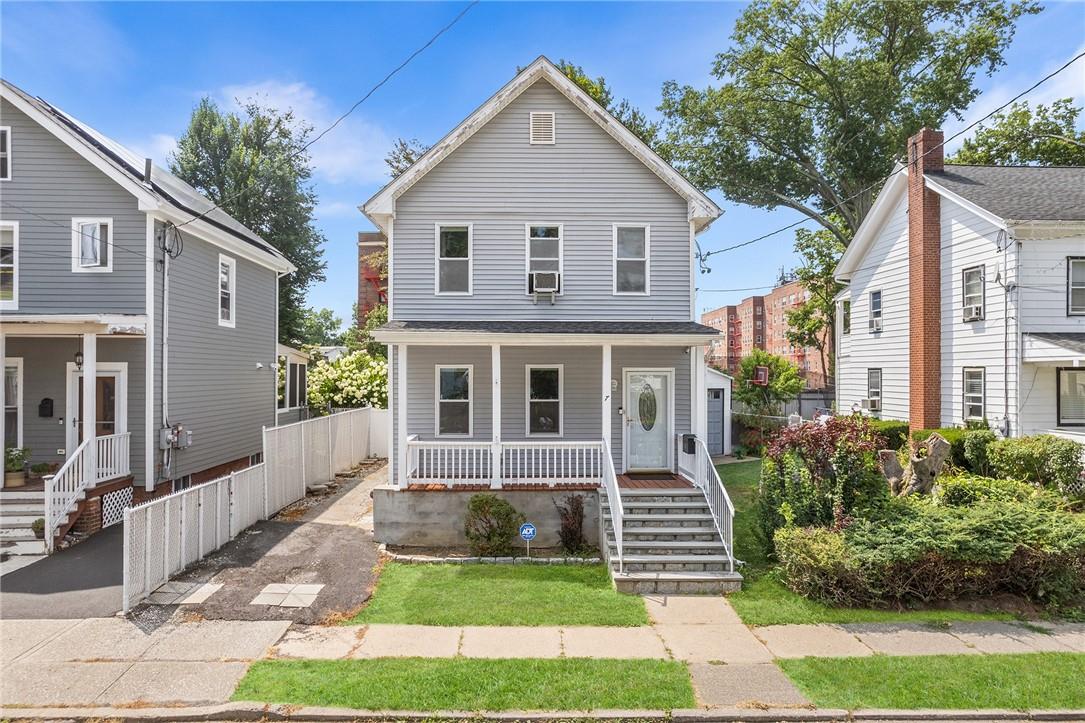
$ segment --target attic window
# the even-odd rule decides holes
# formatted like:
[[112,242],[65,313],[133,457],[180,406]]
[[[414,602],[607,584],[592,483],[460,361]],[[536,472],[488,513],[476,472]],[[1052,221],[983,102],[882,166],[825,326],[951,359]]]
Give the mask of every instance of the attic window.
[[530,112],[530,121],[529,140],[530,144],[555,144],[556,131],[555,130],[555,114],[552,112]]

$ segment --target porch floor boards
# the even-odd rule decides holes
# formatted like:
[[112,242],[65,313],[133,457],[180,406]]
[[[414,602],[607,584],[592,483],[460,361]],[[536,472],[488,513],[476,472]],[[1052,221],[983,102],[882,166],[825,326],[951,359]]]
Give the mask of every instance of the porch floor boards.
[[672,473],[648,474],[636,474],[632,475],[624,474],[617,475],[618,487],[626,489],[689,489],[693,487],[692,483],[680,476]]

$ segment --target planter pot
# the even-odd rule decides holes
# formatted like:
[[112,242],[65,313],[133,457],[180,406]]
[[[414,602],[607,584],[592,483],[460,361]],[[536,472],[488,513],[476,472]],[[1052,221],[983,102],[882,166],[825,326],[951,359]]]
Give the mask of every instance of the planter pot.
[[5,472],[4,477],[4,484],[5,488],[18,487],[24,486],[26,482],[26,472],[21,470],[16,472]]
[[35,528],[33,531],[36,539],[40,539],[38,540],[44,539],[44,528],[40,530],[39,530]]

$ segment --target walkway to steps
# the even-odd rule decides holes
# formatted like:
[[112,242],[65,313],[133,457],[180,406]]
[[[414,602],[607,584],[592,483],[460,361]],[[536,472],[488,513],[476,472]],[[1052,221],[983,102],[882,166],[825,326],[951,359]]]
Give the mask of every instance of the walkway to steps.
[[623,546],[620,566],[610,505],[604,498],[604,511],[607,539],[616,587],[623,592],[646,594],[714,594],[738,591],[743,578],[735,569],[730,553],[717,530],[710,510],[702,492],[683,480],[684,485],[658,486],[667,480],[649,480],[651,487],[622,487],[620,491],[623,511]]

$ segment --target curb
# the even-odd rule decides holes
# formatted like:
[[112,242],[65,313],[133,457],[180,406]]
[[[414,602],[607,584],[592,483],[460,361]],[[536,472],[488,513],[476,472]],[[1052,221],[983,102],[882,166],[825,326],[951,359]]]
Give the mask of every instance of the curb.
[[602,564],[603,560],[599,557],[529,557],[525,556],[495,557],[446,557],[400,553],[388,551],[386,543],[380,543],[378,547],[378,555],[393,561],[408,564],[432,564],[471,565],[476,564],[491,565],[495,564],[512,565],[591,565]]
[[377,721],[480,721],[542,723],[576,720],[611,721],[665,721],[669,723],[738,723],[860,721],[932,721],[963,723],[974,721],[1085,721],[1085,710],[1060,710],[1018,711],[999,709],[981,710],[863,710],[782,708],[768,709],[725,708],[717,709],[687,709],[668,712],[657,710],[613,710],[546,712],[516,711],[481,713],[458,711],[374,711],[339,708],[260,704],[239,702],[200,706],[131,708],[123,707],[100,707],[0,708],[0,720],[107,720],[137,723],[152,721],[168,721],[180,723],[197,723],[205,721],[311,721],[316,722]]

